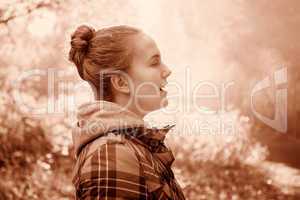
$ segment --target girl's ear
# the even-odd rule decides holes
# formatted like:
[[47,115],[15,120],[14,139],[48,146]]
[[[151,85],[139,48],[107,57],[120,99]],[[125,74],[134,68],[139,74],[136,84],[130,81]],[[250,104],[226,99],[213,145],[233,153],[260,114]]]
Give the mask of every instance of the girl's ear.
[[111,84],[114,89],[120,92],[128,94],[130,93],[130,90],[128,82],[125,77],[120,74],[114,74],[113,76],[112,74],[110,81],[111,79]]

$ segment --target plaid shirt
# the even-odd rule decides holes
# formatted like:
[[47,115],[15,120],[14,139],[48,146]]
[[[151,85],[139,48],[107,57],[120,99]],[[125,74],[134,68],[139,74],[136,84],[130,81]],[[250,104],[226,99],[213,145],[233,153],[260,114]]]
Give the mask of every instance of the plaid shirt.
[[145,129],[141,127],[110,131],[106,134],[93,140],[83,147],[77,159],[73,181],[76,189],[76,199],[85,200],[96,199],[115,200],[119,199],[134,200],[145,200],[160,199],[165,200],[169,199],[180,200],[184,199],[181,189],[177,182],[171,169],[171,165],[174,160],[172,152],[165,146],[163,140],[165,134],[170,128],[160,129]]

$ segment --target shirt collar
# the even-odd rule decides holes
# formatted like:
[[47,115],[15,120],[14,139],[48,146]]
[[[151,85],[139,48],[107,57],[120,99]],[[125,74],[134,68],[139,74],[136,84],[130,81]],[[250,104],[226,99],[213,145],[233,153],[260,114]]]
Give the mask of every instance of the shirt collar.
[[127,134],[131,132],[129,130],[138,130],[134,135],[134,131],[133,131],[132,136],[136,136],[136,140],[137,139],[144,144],[142,145],[147,145],[151,151],[158,151],[157,147],[163,148],[161,144],[163,144],[166,135],[169,131],[175,125],[169,125],[162,128],[155,128],[157,127],[148,128],[147,124],[144,120],[134,113],[126,109],[115,103],[101,100],[102,101],[95,101],[83,104],[79,108],[77,114],[78,121],[76,127],[75,125],[72,131],[73,140],[76,156],[84,146],[96,138],[100,137],[113,130],[127,130]]

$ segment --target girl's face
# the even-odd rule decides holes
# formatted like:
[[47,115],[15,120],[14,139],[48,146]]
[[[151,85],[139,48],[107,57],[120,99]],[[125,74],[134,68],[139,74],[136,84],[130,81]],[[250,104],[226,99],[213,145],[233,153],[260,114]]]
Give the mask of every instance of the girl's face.
[[131,85],[130,90],[130,99],[135,107],[136,111],[141,114],[144,115],[152,111],[159,109],[168,105],[168,101],[166,97],[167,93],[164,89],[164,87],[167,83],[167,78],[171,73],[170,69],[162,62],[161,55],[159,50],[154,40],[147,35],[141,32],[137,35],[133,37],[132,41],[133,47],[133,58],[131,67],[127,71],[130,78]]

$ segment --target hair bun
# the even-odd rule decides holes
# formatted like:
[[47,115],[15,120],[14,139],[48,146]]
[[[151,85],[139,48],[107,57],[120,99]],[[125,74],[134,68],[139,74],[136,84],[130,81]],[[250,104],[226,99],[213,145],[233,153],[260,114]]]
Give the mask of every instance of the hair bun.
[[89,45],[89,41],[93,38],[95,31],[95,29],[86,25],[80,25],[72,35],[71,38],[71,46],[74,50],[85,51]]
[[85,80],[84,73],[83,63],[86,53],[87,52],[90,40],[92,39],[95,33],[94,29],[90,27],[85,25],[80,25],[76,30],[71,36],[71,48],[69,52],[69,60],[73,62],[76,66],[78,71],[81,78]]

